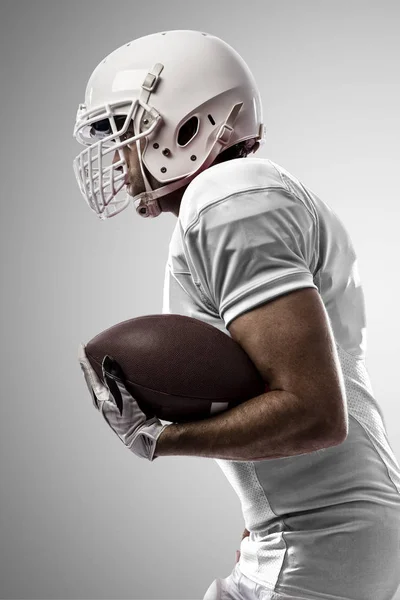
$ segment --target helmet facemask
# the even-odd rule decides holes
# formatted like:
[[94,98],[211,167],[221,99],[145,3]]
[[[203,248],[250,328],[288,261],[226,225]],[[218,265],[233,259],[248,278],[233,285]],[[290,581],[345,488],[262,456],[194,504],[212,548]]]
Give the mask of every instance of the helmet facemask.
[[[140,139],[147,136],[154,131],[161,121],[160,115],[152,108],[142,103],[139,98],[127,105],[126,101],[113,104],[106,104],[100,109],[85,111],[85,105],[79,105],[77,116],[77,123],[74,133],[77,140],[87,146],[74,160],[73,166],[80,190],[90,208],[103,220],[118,214],[127,207],[132,198],[127,192],[125,187],[127,182],[128,168],[124,150],[136,143],[139,158],[139,162],[147,192],[152,190],[143,169],[140,146]],[[142,124],[136,129],[144,130],[135,135],[134,121]],[[116,151],[119,157],[119,161],[113,162]],[[139,109],[142,109],[141,118],[137,119]]]

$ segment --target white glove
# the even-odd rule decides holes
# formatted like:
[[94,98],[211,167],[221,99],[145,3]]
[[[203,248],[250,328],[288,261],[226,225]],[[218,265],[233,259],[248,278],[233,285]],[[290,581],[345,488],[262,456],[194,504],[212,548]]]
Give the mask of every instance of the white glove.
[[118,436],[124,444],[128,448],[138,456],[152,461],[157,458],[154,454],[158,438],[163,430],[170,425],[164,424],[155,416],[150,418],[143,413],[138,404],[125,387],[125,378],[121,367],[113,358],[107,355],[103,358],[102,367],[103,377],[105,386],[101,381],[91,366],[85,352],[85,345],[81,343],[78,350],[78,359],[89,390],[92,396],[94,406],[99,410],[110,427]]

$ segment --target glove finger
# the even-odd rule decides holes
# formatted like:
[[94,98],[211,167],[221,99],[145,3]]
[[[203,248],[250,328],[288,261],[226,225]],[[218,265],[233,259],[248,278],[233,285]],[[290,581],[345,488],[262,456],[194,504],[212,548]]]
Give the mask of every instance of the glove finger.
[[84,376],[87,386],[92,398],[93,403],[96,409],[99,409],[99,404],[95,393],[91,385],[91,382],[89,377],[87,373],[83,367],[81,365]]
[[104,371],[104,381],[110,392],[109,400],[114,400],[117,407],[120,415],[122,416],[123,412],[123,402],[120,390],[115,380]]
[[90,364],[86,354],[85,347],[83,343],[81,343],[78,348],[78,360],[86,378],[89,382],[91,387],[94,388],[100,383],[101,384],[100,380]]
[[103,359],[102,365],[103,377],[105,382],[118,409],[121,416],[129,417],[133,416],[147,418],[145,414],[141,410],[136,401],[126,388],[126,382],[124,374],[118,362],[111,357],[107,355]]
[[103,359],[102,364],[103,379],[110,392],[111,396],[110,400],[114,401],[118,409],[121,417],[123,413],[123,402],[120,391],[116,383],[116,379],[120,379],[123,383],[125,380],[124,375],[122,369],[118,363],[110,356],[106,355]]
[[115,379],[118,379],[124,383],[126,382],[124,374],[122,369],[118,362],[110,356],[106,355],[103,359],[102,364],[102,369],[103,375],[105,374],[109,375]]
[[78,348],[78,360],[86,382],[86,384],[91,395],[93,403],[96,409],[99,409],[99,405],[96,396],[92,387],[91,379],[88,371],[86,367],[85,361],[87,361],[83,343]]
[[93,389],[90,389],[91,394],[94,407],[99,410],[100,408],[100,406],[97,398],[95,393]]
[[93,397],[93,401],[96,408],[99,408],[99,400],[103,400],[108,397],[108,392],[91,366],[89,361],[86,355],[84,343],[80,343],[78,350],[78,360],[84,375],[87,386],[90,392]]
[[110,391],[109,401],[105,404],[114,406],[115,411],[118,411],[120,416],[119,421],[119,426],[126,430],[128,428],[127,433],[130,434],[138,425],[147,421],[150,417],[143,412],[135,398],[129,392],[121,381],[112,377],[106,372],[104,372],[105,381]]
[[110,392],[109,400],[114,401],[115,405],[118,409],[120,416],[124,417],[124,421],[135,423],[146,421],[149,417],[141,409],[137,401],[130,393],[122,382],[113,378],[106,373],[104,374],[105,382]]

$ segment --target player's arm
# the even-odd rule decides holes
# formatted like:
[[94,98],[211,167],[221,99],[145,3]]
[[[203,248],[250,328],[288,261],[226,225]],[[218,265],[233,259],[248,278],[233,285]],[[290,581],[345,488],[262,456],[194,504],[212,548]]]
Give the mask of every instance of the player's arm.
[[[346,438],[348,428],[346,394],[341,368],[330,324],[325,307],[317,290],[313,288],[305,288],[289,293],[244,314],[232,321],[228,328],[234,340],[238,342],[250,357],[272,392],[281,393],[280,402],[287,403],[287,415],[289,421],[284,428],[288,436],[291,428],[294,435],[301,435],[301,428],[296,420],[296,414],[304,425],[304,435],[312,439],[335,443],[340,443]],[[279,411],[276,412],[277,427],[282,425],[279,421]],[[268,393],[265,401],[270,402],[271,397]],[[293,420],[289,420],[293,410]],[[286,451],[283,445],[282,452]]]
[[311,287],[292,292],[240,316],[231,323],[228,329],[234,339],[242,346],[270,387],[270,391],[254,398],[228,411],[198,422],[176,424],[165,429],[159,439],[155,455],[189,455],[243,461],[252,461],[286,457],[310,452],[342,443],[347,434],[346,399],[340,366],[325,309],[317,291]]

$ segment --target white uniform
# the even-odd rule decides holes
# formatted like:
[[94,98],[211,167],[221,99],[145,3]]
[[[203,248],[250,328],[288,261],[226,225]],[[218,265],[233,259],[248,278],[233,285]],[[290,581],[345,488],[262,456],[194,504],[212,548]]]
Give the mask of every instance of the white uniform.
[[241,542],[240,572],[261,586],[269,598],[291,596],[315,600],[391,600],[400,581],[400,469],[389,443],[381,410],[374,396],[365,363],[366,341],[366,318],[363,292],[359,277],[356,254],[347,230],[332,209],[283,168],[266,159],[250,157],[224,162],[205,170],[191,182],[183,196],[179,216],[170,243],[164,283],[163,313],[175,313],[196,318],[215,326],[228,335],[227,325],[237,316],[291,290],[312,286],[318,290],[326,308],[334,335],[346,386],[350,433],[344,443],[334,447],[292,457],[253,462],[215,459],[239,497],[246,527],[252,533]]

